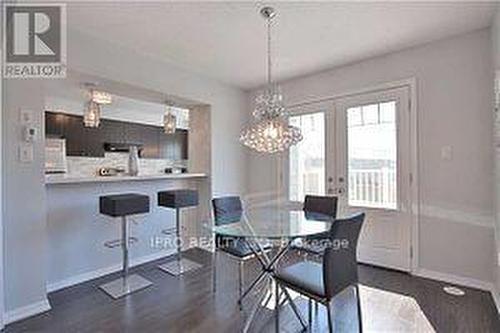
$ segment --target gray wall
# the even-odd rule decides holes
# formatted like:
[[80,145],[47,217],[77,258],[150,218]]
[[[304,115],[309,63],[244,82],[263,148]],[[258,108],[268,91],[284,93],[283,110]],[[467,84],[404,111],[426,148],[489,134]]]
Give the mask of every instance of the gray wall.
[[[416,76],[418,83],[418,135],[420,206],[421,210],[419,236],[419,266],[423,269],[488,282],[493,280],[494,237],[493,226],[494,222],[492,131],[493,114],[491,110],[493,73],[492,66],[490,30],[483,30],[463,35],[316,74],[284,82],[282,88],[287,104],[292,105],[302,102],[319,100],[376,85]],[[266,198],[266,194],[275,191],[277,163],[277,158],[252,154],[249,161],[248,186],[249,194]],[[453,146],[453,161],[446,161],[441,158],[442,146]]]
[[[499,300],[500,298],[500,273],[500,264],[499,260],[500,254],[500,147],[496,146],[495,149],[495,170],[496,176],[495,180],[496,200],[496,222],[495,224],[496,246],[495,250],[496,254],[493,264],[494,274],[495,272],[497,296]],[[497,84],[500,84],[500,9],[498,9],[495,15],[491,31],[493,50],[493,58],[494,68],[496,75]],[[497,110],[497,117],[495,123],[495,129],[494,138],[497,146],[500,141],[500,117]],[[500,90],[495,93],[500,94]],[[500,89],[500,85],[497,89]]]
[[494,66],[496,70],[500,69],[500,6],[494,17],[491,29],[492,35],[493,55],[494,53],[493,60]]
[[[5,91],[2,152],[5,164],[2,176],[4,195],[4,243],[5,281],[5,307],[7,312],[44,300],[46,295],[45,288],[48,275],[47,269],[46,232],[46,195],[43,179],[42,157],[43,152],[41,139],[35,144],[35,163],[24,165],[18,161],[18,146],[21,133],[18,110],[23,107],[35,110],[38,128],[42,129],[42,114],[45,97],[50,95],[50,91],[44,91],[44,80],[37,80],[5,80]],[[229,193],[244,193],[246,186],[246,157],[244,149],[238,142],[239,129],[246,118],[246,95],[241,91],[214,80],[200,76],[157,59],[153,59],[139,54],[132,50],[119,47],[111,41],[98,41],[69,29],[68,34],[68,66],[72,70],[121,82],[134,86],[170,94],[206,103],[211,105],[212,151],[212,187],[214,195]]]
[[[46,252],[45,190],[42,184],[43,180],[43,160],[41,152],[43,151],[41,140],[35,141],[35,158],[32,164],[23,164],[19,162],[18,144],[21,140],[21,127],[19,123],[19,109],[22,108],[39,111],[43,101],[43,92],[37,80],[5,80],[4,85],[4,100],[2,154],[4,166],[2,175],[4,208],[3,228],[4,258],[5,310],[7,311],[45,300]],[[35,112],[37,124],[41,124],[42,112]]]

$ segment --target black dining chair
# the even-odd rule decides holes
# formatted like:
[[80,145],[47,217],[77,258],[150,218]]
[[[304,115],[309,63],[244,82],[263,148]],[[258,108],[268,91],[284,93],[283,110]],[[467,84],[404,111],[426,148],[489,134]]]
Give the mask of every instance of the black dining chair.
[[316,213],[329,216],[335,218],[337,213],[338,199],[337,197],[333,196],[306,195],[305,197],[303,209],[305,212]]
[[[254,257],[254,255],[252,251],[242,238],[231,237],[220,235],[216,235],[216,244],[215,248],[213,274],[212,278],[213,286],[213,292],[216,293],[217,277],[217,262],[218,252],[222,252],[238,263],[238,274],[239,298],[241,298],[243,291],[244,262]],[[214,223],[216,226],[240,222],[243,212],[243,207],[240,197],[236,196],[226,196],[212,199],[212,203],[214,216]],[[264,249],[269,249],[269,246],[264,246]]]
[[[339,293],[350,287],[354,287],[356,292],[359,332],[362,332],[362,318],[357,266],[357,246],[360,233],[365,217],[365,213],[359,213],[348,218],[336,220],[332,225],[330,230],[320,241],[326,244],[322,259],[322,264],[310,261],[303,261],[289,266],[275,273],[276,285],[276,294],[279,295],[279,288],[287,288],[295,291],[309,298],[309,325],[311,325],[312,317],[312,299],[326,306],[329,332],[333,332],[333,326],[331,306],[331,300]],[[279,297],[276,297],[276,327],[279,331]],[[296,308],[294,304],[291,305]]]
[[[335,220],[337,214],[338,198],[334,196],[328,196],[306,195],[305,197],[303,209],[307,218],[310,218],[316,220],[324,220],[328,222]],[[324,249],[315,242],[313,240],[319,236],[313,236],[301,240],[301,241],[293,246],[293,249],[308,254],[319,256],[322,254]]]

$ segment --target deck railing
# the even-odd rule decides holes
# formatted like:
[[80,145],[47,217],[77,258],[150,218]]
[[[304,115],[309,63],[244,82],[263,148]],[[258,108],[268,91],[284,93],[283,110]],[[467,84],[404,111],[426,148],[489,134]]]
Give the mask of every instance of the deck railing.
[[380,169],[350,169],[349,174],[348,185],[349,205],[358,206],[388,208],[396,208],[397,196],[396,184],[397,183],[395,170],[387,168],[382,168]]

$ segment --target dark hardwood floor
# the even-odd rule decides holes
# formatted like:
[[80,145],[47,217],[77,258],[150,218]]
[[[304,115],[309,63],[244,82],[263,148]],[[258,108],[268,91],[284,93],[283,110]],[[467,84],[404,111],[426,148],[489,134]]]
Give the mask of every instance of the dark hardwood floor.
[[[177,278],[156,269],[156,265],[170,259],[165,259],[143,265],[132,270],[151,280],[155,285],[119,300],[113,300],[96,287],[101,284],[116,278],[117,273],[49,294],[52,311],[7,326],[4,332],[239,332],[250,303],[242,314],[236,305],[237,291],[237,267],[227,259],[219,260],[218,289],[216,294],[211,293],[211,257],[206,251],[192,250],[185,255],[206,263],[206,267]],[[360,275],[364,330],[368,332],[500,332],[500,321],[490,293],[465,287],[466,295],[462,297],[450,296],[442,291],[443,283],[423,278],[413,277],[403,273],[360,265]],[[356,332],[356,305],[353,293],[346,291],[335,299],[333,306],[336,332]],[[271,309],[263,309],[251,329],[252,332],[274,332],[274,319]],[[281,327],[283,332],[300,332],[300,325],[287,305],[281,312]],[[321,306],[314,320],[312,332],[326,332],[326,314]],[[298,297],[297,302],[305,318],[307,313],[307,301]],[[252,264],[247,267],[247,282],[255,274],[258,265]],[[292,255],[283,262],[297,260]]]

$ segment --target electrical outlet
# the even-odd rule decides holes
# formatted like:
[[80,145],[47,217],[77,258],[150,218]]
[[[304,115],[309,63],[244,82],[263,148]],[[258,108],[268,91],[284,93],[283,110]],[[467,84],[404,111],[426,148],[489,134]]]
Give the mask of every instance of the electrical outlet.
[[34,157],[34,153],[33,144],[29,143],[24,143],[20,144],[19,149],[20,161],[23,163],[29,163],[33,162]]

